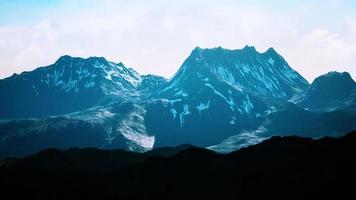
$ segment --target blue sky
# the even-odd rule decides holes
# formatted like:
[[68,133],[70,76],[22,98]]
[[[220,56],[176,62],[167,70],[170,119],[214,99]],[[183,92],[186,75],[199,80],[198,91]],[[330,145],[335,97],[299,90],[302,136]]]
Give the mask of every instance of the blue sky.
[[204,0],[186,0],[176,1],[150,0],[143,1],[85,0],[0,0],[0,77],[4,77],[27,70],[52,63],[60,56],[66,54],[85,57],[94,56],[103,56],[110,60],[117,62],[122,62],[144,74],[151,73],[162,75],[168,78],[178,69],[184,60],[196,46],[207,48],[219,46],[231,49],[237,49],[242,48],[246,45],[254,45],[258,51],[263,51],[272,46],[288,61],[291,66],[311,81],[317,76],[333,70],[350,72],[356,78],[356,1],[349,0],[299,1],[260,1],[256,0],[248,1],[224,0],[214,1]]

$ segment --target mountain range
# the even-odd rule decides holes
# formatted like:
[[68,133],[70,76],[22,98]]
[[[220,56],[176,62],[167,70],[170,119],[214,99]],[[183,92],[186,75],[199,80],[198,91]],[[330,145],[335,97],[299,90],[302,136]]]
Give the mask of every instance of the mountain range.
[[32,154],[47,148],[55,148],[66,149],[72,147],[95,147],[105,149],[124,149],[137,152],[144,152],[158,147],[190,144],[221,152],[230,152],[243,147],[261,142],[266,139],[278,135],[283,136],[294,135],[317,138],[327,136],[341,136],[348,132],[356,129],[356,84],[347,72],[331,72],[317,78],[310,84],[297,72],[290,67],[286,60],[272,48],[260,53],[253,47],[247,46],[242,49],[230,50],[219,47],[210,49],[195,48],[170,80],[154,75],[141,75],[132,68],[126,66],[122,63],[115,63],[100,57],[81,58],[62,55],[54,64],[19,74],[0,80],[0,157],[17,156]]

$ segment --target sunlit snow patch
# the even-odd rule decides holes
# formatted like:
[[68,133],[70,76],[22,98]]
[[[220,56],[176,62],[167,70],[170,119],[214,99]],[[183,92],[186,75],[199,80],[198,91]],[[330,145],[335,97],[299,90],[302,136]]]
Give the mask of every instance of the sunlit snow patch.
[[246,100],[243,100],[243,110],[247,113],[251,113],[249,112],[253,109],[253,105],[251,101],[250,100],[249,96],[247,94],[246,96]]
[[268,109],[264,111],[264,115],[266,116],[272,113],[277,112],[277,110],[275,106],[270,106],[269,109]]
[[210,107],[210,102],[209,100],[206,104],[202,103],[201,103],[197,106],[196,107],[199,113],[199,115],[201,115],[201,111],[206,110]]
[[171,108],[170,111],[173,116],[173,119],[175,119],[177,114],[177,111],[173,108]]
[[257,129],[258,130],[247,132],[249,131],[241,132],[240,134],[229,137],[224,140],[220,143],[219,144],[207,147],[208,149],[222,153],[228,153],[239,149],[245,147],[259,143],[263,141],[264,140],[268,139],[268,137],[260,136],[267,130],[262,126]]
[[232,120],[228,122],[233,125],[236,124],[236,117],[232,117]]
[[266,61],[273,66],[275,62],[273,58],[270,58]]
[[221,97],[230,105],[230,109],[233,110],[234,110],[234,105],[235,105],[233,100],[230,95],[229,100],[222,94],[214,88],[211,84],[207,83],[204,84],[204,85],[212,89],[214,93]]
[[184,104],[183,106],[183,110],[182,113],[179,114],[180,120],[180,126],[183,127],[184,121],[185,120],[184,117],[185,116],[190,114],[189,108],[188,104]]
[[155,141],[155,137],[153,136],[148,135],[147,132],[144,122],[144,116],[146,111],[141,107],[137,105],[135,105],[134,111],[133,111],[123,120],[121,122],[117,129],[117,131],[123,135],[128,141],[128,146],[129,150],[142,152],[150,150],[153,148]]

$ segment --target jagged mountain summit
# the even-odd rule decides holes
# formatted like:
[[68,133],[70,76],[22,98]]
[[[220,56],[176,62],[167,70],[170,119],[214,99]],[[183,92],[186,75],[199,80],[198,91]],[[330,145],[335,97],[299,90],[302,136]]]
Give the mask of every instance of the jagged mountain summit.
[[[356,129],[355,104],[349,103],[350,98],[355,96],[353,80],[344,75],[329,81],[329,77],[336,77],[332,73],[327,76],[326,81],[314,81],[311,85],[297,72],[272,48],[260,53],[253,47],[248,46],[238,50],[230,50],[219,47],[210,49],[195,48],[176,73],[170,80],[154,75],[141,75],[133,69],[122,64],[109,61],[102,57],[78,58],[64,55],[51,65],[0,80],[0,120],[0,157],[33,153],[48,147],[69,148],[74,146],[110,149],[121,148],[133,151],[143,152],[156,147],[189,144],[226,152],[256,143],[275,135],[297,135],[313,137],[330,136],[337,136]],[[337,101],[340,109],[326,113],[332,103]],[[331,94],[329,99],[322,97],[329,89]],[[324,82],[338,82],[337,86],[331,86]]]
[[260,96],[276,98],[287,98],[302,91],[307,88],[309,84],[300,74],[293,70],[283,58],[273,48],[269,48],[266,52],[260,53],[254,47],[246,46],[244,49],[232,50],[224,49],[220,47],[211,49],[202,49],[198,47],[194,49],[189,57],[185,61],[179,70],[164,91],[177,90],[182,93],[189,92],[180,90],[190,90],[192,85],[188,84],[203,82],[209,82],[209,79],[215,79],[233,86],[239,89],[255,93]]
[[[123,63],[116,63],[108,61],[102,57],[92,57],[85,59],[66,55],[61,57],[53,64],[45,67],[41,67],[31,72],[24,72],[19,75],[16,74],[6,79],[0,80],[0,90],[3,95],[1,99],[0,108],[0,118],[4,119],[34,117],[41,117],[64,114],[84,109],[110,101],[113,98],[121,98],[126,95],[135,93],[140,88],[145,88],[141,83],[142,78],[140,74],[131,68],[126,67]],[[152,76],[152,81],[157,77]],[[144,77],[145,83],[147,78]]]

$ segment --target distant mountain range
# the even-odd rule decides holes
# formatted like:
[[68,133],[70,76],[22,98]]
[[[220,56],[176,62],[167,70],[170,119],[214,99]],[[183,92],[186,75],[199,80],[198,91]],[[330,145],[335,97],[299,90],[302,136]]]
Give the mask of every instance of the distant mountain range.
[[60,57],[54,64],[0,80],[0,157],[14,156],[31,154],[46,148],[94,147],[106,149],[115,149],[119,148],[139,152],[144,152],[156,147],[190,144],[222,152],[229,152],[259,142],[276,135],[296,135],[308,137],[339,136],[356,129],[356,84],[348,73],[331,72],[317,78],[310,84],[297,72],[272,48],[260,54],[254,47],[247,46],[238,50],[230,50],[219,47],[210,49],[195,48],[176,73],[170,80],[154,75],[142,75],[121,63],[111,62],[102,57],[91,57],[86,59],[67,56]]
[[352,132],[340,138],[332,138],[328,137],[316,140],[294,136],[281,137],[275,136],[260,143],[228,154],[218,154],[212,151],[188,145],[175,147],[157,148],[145,153],[138,153],[121,150],[101,150],[93,148],[83,149],[74,148],[66,150],[48,149],[31,156],[20,159],[9,159],[0,161],[0,187],[2,191],[1,196],[10,196],[15,199],[134,199],[183,199],[187,197],[198,199],[258,199],[271,198],[308,199],[312,197],[326,198],[336,196],[341,199],[346,199],[354,194],[354,186],[352,182],[356,177],[355,169],[356,149],[356,132]]

